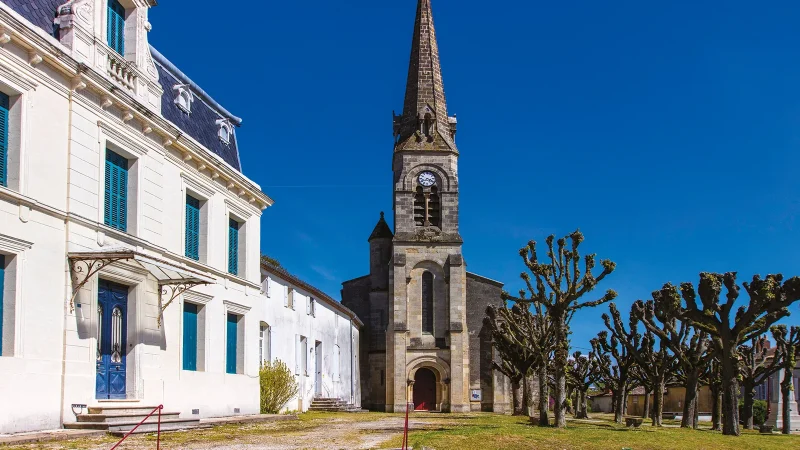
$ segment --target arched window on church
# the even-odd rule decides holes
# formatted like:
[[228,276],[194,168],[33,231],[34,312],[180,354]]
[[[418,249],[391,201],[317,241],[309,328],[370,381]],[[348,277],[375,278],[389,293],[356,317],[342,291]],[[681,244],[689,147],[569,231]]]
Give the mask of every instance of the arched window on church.
[[422,187],[418,186],[414,198],[414,218],[416,226],[425,226],[426,216],[426,203],[425,194]]
[[431,189],[431,193],[429,197],[428,208],[428,213],[430,225],[441,228],[441,219],[440,198],[438,193],[438,189],[435,185]]
[[422,133],[427,137],[431,137],[433,134],[433,120],[431,114],[430,115],[429,113],[425,115],[422,125]]
[[422,332],[433,334],[434,330],[434,278],[432,273],[425,271],[422,276]]

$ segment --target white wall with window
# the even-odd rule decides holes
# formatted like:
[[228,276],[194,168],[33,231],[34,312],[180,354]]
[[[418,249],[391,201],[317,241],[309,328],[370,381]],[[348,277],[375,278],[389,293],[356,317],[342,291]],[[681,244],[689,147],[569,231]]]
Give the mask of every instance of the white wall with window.
[[258,314],[264,324],[269,324],[272,361],[281,360],[293,371],[300,387],[299,395],[285,406],[285,410],[306,411],[315,397],[337,398],[354,405],[360,405],[361,400],[358,365],[358,342],[361,323],[355,314],[327,295],[284,270],[270,265],[262,264],[261,271],[263,297]]

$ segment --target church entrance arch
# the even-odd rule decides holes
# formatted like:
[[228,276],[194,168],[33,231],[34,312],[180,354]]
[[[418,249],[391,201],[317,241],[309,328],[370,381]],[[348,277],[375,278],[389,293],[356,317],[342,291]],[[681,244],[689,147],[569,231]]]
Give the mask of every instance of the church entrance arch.
[[436,399],[437,395],[436,384],[437,383],[436,376],[432,370],[428,368],[421,368],[416,371],[414,382],[413,393],[414,410],[419,411],[427,411],[436,409]]

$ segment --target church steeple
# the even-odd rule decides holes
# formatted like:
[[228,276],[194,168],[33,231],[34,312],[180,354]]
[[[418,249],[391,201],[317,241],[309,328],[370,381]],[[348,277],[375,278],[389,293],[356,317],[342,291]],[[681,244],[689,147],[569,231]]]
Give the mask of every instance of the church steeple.
[[414,150],[434,150],[458,152],[454,141],[457,120],[448,116],[438,49],[431,7],[431,0],[418,0],[417,10],[411,51],[403,114],[394,118],[395,151]]

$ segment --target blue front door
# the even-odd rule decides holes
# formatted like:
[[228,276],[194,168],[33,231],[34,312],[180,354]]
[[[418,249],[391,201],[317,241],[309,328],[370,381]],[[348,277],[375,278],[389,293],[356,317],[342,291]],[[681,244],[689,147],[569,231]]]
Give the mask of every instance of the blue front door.
[[127,324],[127,303],[128,287],[103,280],[99,280],[98,305],[97,352],[96,399],[126,399],[126,346]]

